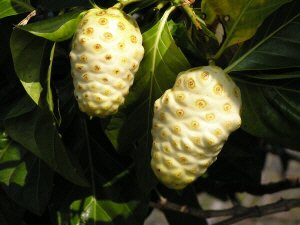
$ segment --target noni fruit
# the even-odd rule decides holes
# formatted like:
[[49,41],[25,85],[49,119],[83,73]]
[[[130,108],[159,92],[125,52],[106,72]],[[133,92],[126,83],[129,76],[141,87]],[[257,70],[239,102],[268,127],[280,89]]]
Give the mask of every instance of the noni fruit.
[[72,49],[70,53],[71,71],[75,90],[74,93],[79,105],[80,110],[91,116],[105,117],[113,114],[118,111],[119,106],[124,102],[124,97],[128,94],[130,86],[133,84],[134,76],[138,69],[144,54],[144,49],[142,45],[142,36],[137,23],[122,11],[116,8],[102,9],[99,8],[89,9],[80,22],[72,42]]
[[204,173],[211,164],[216,160],[217,156],[231,132],[240,127],[241,123],[240,113],[241,101],[240,90],[230,77],[220,68],[216,66],[205,66],[186,71],[179,74],[173,88],[166,91],[160,98],[155,101],[154,108],[154,114],[152,132],[153,140],[151,166],[158,179],[168,187],[175,189],[182,189]]

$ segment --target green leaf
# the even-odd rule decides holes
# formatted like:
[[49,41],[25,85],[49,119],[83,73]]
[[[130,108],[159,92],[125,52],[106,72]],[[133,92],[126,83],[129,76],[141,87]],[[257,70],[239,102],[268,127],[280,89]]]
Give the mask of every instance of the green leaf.
[[82,10],[74,10],[74,11],[66,13],[57,17],[32,23],[25,26],[19,26],[20,29],[25,30],[37,36],[45,38],[52,41],[56,41],[57,42],[66,40],[71,38],[73,35],[82,16],[84,12],[82,14]]
[[51,87],[51,81],[52,67],[54,55],[56,44],[55,42],[51,50],[50,57],[50,61],[47,74],[47,87],[46,100],[50,111],[53,113],[54,109],[53,97]]
[[300,144],[300,107],[299,109],[300,101],[300,93],[288,91],[280,90],[277,88],[272,88],[260,87],[252,85],[246,85],[242,83],[238,83],[242,94],[243,107],[242,105],[242,128],[249,133],[253,135],[287,147],[298,149]]
[[22,13],[30,11],[33,11],[34,9],[30,4],[30,0],[1,0],[0,5],[0,19],[5,17]]
[[91,8],[92,6],[90,2],[91,1],[83,0],[45,0],[39,0],[39,5],[40,3],[41,7],[46,9],[50,11],[58,11],[67,8],[69,8],[81,6],[88,8]]
[[229,66],[225,69],[229,72],[231,71],[260,70],[264,70],[300,67],[300,6],[299,1],[294,1],[276,12],[268,19],[258,31],[254,38],[243,45],[236,54]]
[[229,47],[235,44],[243,42],[251,38],[255,33],[257,29],[262,23],[266,17],[268,17],[271,13],[275,11],[281,6],[286,3],[290,2],[292,0],[234,0],[236,1],[228,0],[203,0],[201,8],[203,13],[206,14],[206,23],[212,24],[217,18],[221,18],[220,19],[225,28],[226,38],[221,47],[219,51],[215,57],[219,58],[225,48]]
[[12,140],[3,132],[0,135],[0,183],[2,183],[2,188],[6,191],[7,195],[20,205],[33,212],[41,215],[47,206],[52,187],[53,173],[41,160],[37,158],[21,146]]
[[12,34],[10,43],[12,55],[14,63],[15,70],[20,80],[26,91],[36,104],[38,104],[42,90],[42,86],[40,82],[40,79],[46,47],[47,41],[36,37],[23,31],[18,30],[14,30]]
[[55,121],[49,112],[45,112],[38,108],[36,110],[16,118],[5,121],[5,129],[10,137],[17,142],[30,151],[39,158],[41,159],[53,169],[69,181],[79,185],[86,186],[87,182],[84,177],[83,173],[79,164],[74,162],[70,157],[63,143],[55,125]]
[[172,87],[178,73],[189,68],[189,63],[175,43],[170,32],[167,20],[174,7],[170,7],[165,13],[159,22],[149,30],[143,34],[143,43],[145,50],[145,55],[138,72],[135,78],[135,82],[126,99],[125,105],[119,114],[112,118],[111,122],[106,129],[106,133],[113,143],[117,143],[115,147],[122,149],[131,148],[133,143],[138,142],[138,148],[133,148],[132,156],[135,161],[139,179],[141,179],[140,184],[145,187],[145,191],[150,190],[153,186],[153,175],[150,166],[151,132],[152,125],[153,107],[154,101],[161,96],[166,89]]
[[71,225],[83,224],[90,225],[102,224],[113,225],[138,225],[142,224],[147,214],[148,206],[143,198],[139,197],[144,193],[139,189],[132,175],[128,171],[124,171],[121,176],[119,175],[111,181],[101,186],[95,188],[96,193],[92,195],[78,197],[70,195],[65,201],[62,208],[58,212],[58,225],[64,225],[66,224]]

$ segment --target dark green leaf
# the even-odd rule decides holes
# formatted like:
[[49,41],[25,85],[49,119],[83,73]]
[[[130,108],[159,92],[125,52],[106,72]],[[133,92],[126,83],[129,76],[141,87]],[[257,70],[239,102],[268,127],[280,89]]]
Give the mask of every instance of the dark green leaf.
[[37,36],[45,38],[52,41],[63,41],[71,38],[73,35],[81,18],[83,14],[82,11],[84,10],[74,10],[74,11],[66,13],[57,17],[32,23],[25,26],[20,26],[19,28],[27,31]]
[[292,0],[247,0],[249,1],[241,0],[203,0],[201,5],[202,10],[206,15],[206,22],[210,24],[216,19],[220,18],[225,28],[226,34],[226,38],[221,48],[224,49],[235,44],[240,43],[251,38],[255,33],[258,27],[261,25],[265,18],[284,4],[289,2]]
[[69,204],[59,210],[58,215],[58,225],[66,225],[64,224],[72,225],[83,224],[90,225],[98,225],[102,224],[113,225],[139,225],[143,223],[147,212],[148,207],[145,201],[139,196],[142,196],[142,190],[139,189],[134,179],[130,174],[129,171],[124,171],[111,181],[101,186],[95,188],[96,193],[92,195],[84,196],[75,200],[70,199],[68,200]]
[[288,4],[273,14],[263,25],[259,30],[253,39],[249,40],[245,45],[241,47],[234,57],[230,65],[226,69],[227,72],[234,71],[259,70],[264,70],[300,67],[300,1],[293,1],[292,3]]
[[42,86],[40,82],[40,78],[42,69],[43,62],[46,46],[47,41],[36,37],[23,31],[17,29],[13,31],[10,44],[15,70],[21,82],[29,96],[33,99],[36,104],[39,104],[40,95],[42,91]]
[[1,0],[0,5],[0,19],[5,17],[22,13],[30,11],[33,11],[34,9],[30,4],[30,0]]
[[242,128],[246,131],[255,136],[267,139],[275,143],[281,144],[288,147],[299,149],[300,141],[300,93],[282,90],[275,88],[260,87],[252,85],[247,85],[240,83],[239,85],[241,89],[243,105],[242,108]]
[[37,158],[17,143],[13,141],[3,132],[0,135],[0,183],[10,198],[11,198],[20,205],[29,210],[37,214],[41,214],[45,209],[49,200],[52,187],[53,172],[41,160]]
[[153,187],[153,175],[150,168],[150,161],[151,135],[153,108],[154,101],[162,95],[165,90],[173,86],[173,83],[178,73],[190,67],[189,63],[175,43],[170,32],[167,20],[169,15],[174,8],[173,7],[166,11],[164,15],[158,23],[149,30],[143,34],[143,43],[145,50],[145,55],[135,79],[135,83],[126,99],[126,102],[122,112],[113,118],[111,124],[107,127],[106,132],[113,143],[117,143],[116,148],[125,149],[132,145],[133,143],[138,142],[138,148],[134,148],[132,154],[137,166],[138,178],[141,179],[140,184],[149,190]]
[[9,136],[14,140],[19,143],[34,154],[45,162],[53,169],[60,174],[65,178],[74,183],[80,185],[86,186],[87,184],[82,171],[80,165],[72,161],[66,150],[59,134],[55,125],[55,121],[49,112],[44,112],[40,109],[37,108],[35,111],[28,113],[16,118],[5,121],[5,128]]
[[56,11],[61,10],[65,8],[69,8],[76,7],[80,6],[91,7],[90,1],[86,0],[49,0],[39,0],[39,2],[43,8],[45,8],[51,11]]

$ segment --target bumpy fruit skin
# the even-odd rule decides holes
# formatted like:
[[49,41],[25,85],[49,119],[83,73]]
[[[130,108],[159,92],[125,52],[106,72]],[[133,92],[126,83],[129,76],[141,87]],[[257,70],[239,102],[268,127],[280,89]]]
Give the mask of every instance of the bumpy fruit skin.
[[124,102],[124,98],[128,93],[134,79],[134,75],[137,71],[144,54],[144,49],[142,45],[142,36],[137,23],[128,16],[121,10],[114,8],[104,9],[90,9],[85,15],[80,22],[72,42],[72,49],[70,53],[71,69],[71,73],[73,77],[73,82],[75,90],[74,93],[79,105],[80,110],[91,116],[105,117],[111,115],[117,111],[120,105]]
[[174,189],[182,189],[204,173],[207,169],[216,159],[218,154],[222,148],[230,133],[240,127],[241,123],[240,112],[241,103],[240,90],[232,80],[221,68],[214,66],[203,66],[205,67],[196,68],[180,73],[177,78],[173,88],[166,91],[154,104],[154,114],[152,131],[153,141],[151,166],[158,179],[168,187]]

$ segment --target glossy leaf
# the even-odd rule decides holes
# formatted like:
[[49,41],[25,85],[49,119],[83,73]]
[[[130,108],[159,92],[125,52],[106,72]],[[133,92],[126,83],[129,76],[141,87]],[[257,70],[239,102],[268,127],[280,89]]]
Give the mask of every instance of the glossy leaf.
[[52,187],[53,173],[41,160],[37,158],[17,143],[13,141],[3,132],[0,135],[0,184],[10,198],[27,209],[37,214],[41,214],[47,206],[50,196]]
[[134,85],[126,99],[125,105],[120,113],[112,119],[106,130],[107,134],[116,148],[125,149],[132,145],[133,143],[138,142],[138,147],[133,150],[132,155],[137,166],[138,178],[142,180],[139,182],[149,190],[153,185],[153,175],[150,168],[150,150],[152,142],[151,134],[153,110],[154,101],[161,96],[166,89],[172,87],[178,73],[190,67],[189,63],[175,43],[170,32],[167,20],[169,15],[174,8],[172,7],[167,10],[159,22],[154,26],[143,34],[143,43],[145,50],[144,58],[136,75]]
[[299,149],[300,140],[300,107],[299,109],[300,101],[300,93],[281,90],[277,88],[271,88],[261,87],[239,83],[241,89],[243,105],[242,110],[242,128],[246,131],[255,136],[266,139],[272,142],[283,145],[287,147]]
[[35,111],[28,113],[16,118],[5,121],[5,128],[9,136],[14,140],[30,151],[39,158],[48,164],[51,168],[70,181],[76,184],[86,186],[87,182],[85,179],[82,171],[79,164],[75,164],[68,154],[67,150],[66,150],[59,134],[55,125],[55,122],[53,118],[50,113],[42,111],[43,110],[37,108]]
[[260,70],[264,70],[300,67],[300,1],[294,1],[281,9],[274,13],[258,31],[254,38],[241,47],[234,57],[230,65],[225,69],[229,72],[231,71]]
[[284,4],[290,2],[291,0],[227,0],[203,0],[201,8],[203,13],[205,13],[206,17],[206,23],[212,24],[217,18],[220,18],[225,28],[226,38],[221,48],[224,49],[235,44],[240,43],[251,38],[255,33],[258,27],[261,25],[265,18]]
[[25,26],[20,26],[19,28],[27,31],[37,36],[45,38],[52,41],[56,41],[57,42],[66,40],[71,38],[73,35],[82,16],[82,10],[76,10],[53,18],[44,20],[29,24]]
[[5,17],[14,15],[30,11],[34,10],[34,9],[30,4],[30,0],[1,0],[0,3],[0,19]]
[[42,70],[43,61],[45,53],[47,41],[36,37],[23,31],[18,30],[14,30],[12,34],[10,43],[12,55],[14,63],[15,70],[23,86],[28,94],[33,100],[38,105],[40,97],[42,91],[41,78],[40,78]]

